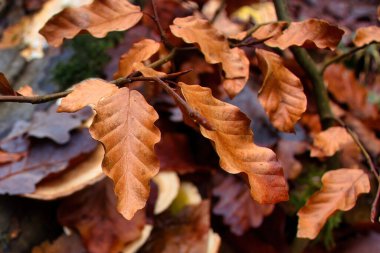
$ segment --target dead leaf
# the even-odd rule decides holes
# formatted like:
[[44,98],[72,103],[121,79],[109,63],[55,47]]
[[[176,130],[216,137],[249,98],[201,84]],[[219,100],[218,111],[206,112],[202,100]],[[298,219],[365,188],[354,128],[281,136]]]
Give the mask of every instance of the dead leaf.
[[18,88],[17,92],[18,94],[24,96],[36,96],[36,95],[33,90],[31,86],[27,85],[22,86],[19,90]]
[[94,107],[100,99],[111,95],[119,89],[115,85],[105,81],[101,79],[92,78],[83,81],[73,87],[73,91],[67,96],[63,98],[56,112],[75,112],[79,110],[88,105],[92,105]]
[[314,136],[313,147],[312,146],[310,157],[320,157],[331,156],[335,154],[336,152],[340,150],[345,146],[354,142],[352,138],[345,128],[341,127],[331,127],[319,133]]
[[19,194],[31,193],[34,192],[36,184],[51,173],[56,173],[67,168],[71,160],[77,158],[81,155],[91,153],[96,147],[97,143],[90,136],[87,129],[82,129],[73,133],[69,142],[63,145],[59,145],[51,141],[47,140],[34,144],[26,157],[20,161],[0,166],[0,193]]
[[58,220],[63,225],[78,230],[84,244],[88,251],[92,253],[119,253],[125,246],[128,243],[138,239],[145,224],[145,215],[144,211],[137,212],[133,219],[129,221],[124,218],[116,209],[116,198],[112,188],[112,183],[107,180],[99,183],[93,186],[75,194],[65,200],[58,210]]
[[157,53],[160,48],[160,43],[150,39],[145,39],[133,44],[131,48],[124,54],[120,58],[118,71],[114,74],[114,78],[118,78],[127,76],[133,72],[133,63],[140,63],[147,60],[151,57],[156,53]]
[[276,159],[274,152],[267,148],[256,146],[253,142],[253,134],[250,128],[250,120],[241,112],[239,108],[230,104],[220,101],[213,97],[209,88],[202,87],[198,85],[187,85],[184,83],[179,83],[182,92],[189,105],[208,120],[215,130],[208,130],[201,126],[200,129],[203,136],[213,141],[216,151],[220,158],[220,166],[228,172],[234,174],[243,172],[247,174],[251,188],[251,194],[254,199],[260,203],[274,203],[288,200],[288,190],[281,166]]
[[291,22],[288,28],[286,29],[280,34],[264,42],[267,46],[273,47],[277,47],[283,50],[291,46],[296,46],[311,47],[323,49],[327,49],[334,50],[340,41],[344,33],[345,32],[336,26],[332,25],[325,21],[318,19],[309,19],[304,21],[298,22]]
[[50,45],[57,47],[61,45],[64,39],[71,39],[82,32],[88,32],[95,37],[100,38],[104,37],[108,32],[115,31],[123,31],[128,29],[137,24],[143,15],[139,7],[132,4],[127,0],[95,0],[92,4],[83,6],[76,8],[67,8],[51,18],[40,31],[40,32],[46,39]]
[[137,71],[141,72],[141,74],[145,77],[162,77],[166,75],[166,73],[154,70],[155,69],[145,66],[144,65],[144,64],[140,62],[137,62],[133,64],[133,68]]
[[17,95],[16,93],[10,85],[9,82],[3,73],[0,72],[0,94],[5,95],[9,95],[13,96]]
[[262,40],[267,39],[273,37],[279,36],[286,27],[288,22],[280,21],[279,22],[266,24],[261,26],[253,33],[252,32],[252,37],[258,40]]
[[256,53],[258,60],[260,69],[265,77],[258,96],[260,102],[263,106],[272,123],[278,130],[286,132],[294,132],[294,126],[306,109],[307,102],[306,97],[303,91],[303,87],[298,77],[296,76],[284,66],[281,57],[268,51],[260,49],[256,49]]
[[356,34],[353,40],[353,42],[355,45],[355,46],[359,47],[363,46],[372,42],[380,42],[380,27],[376,26],[370,26],[368,27],[362,27],[358,29],[357,28]]
[[154,123],[158,118],[157,112],[147,103],[142,95],[138,91],[125,88],[121,88],[111,96],[106,97],[99,101],[95,108],[97,114],[90,128],[91,136],[102,143],[105,149],[105,155],[102,166],[105,174],[113,180],[115,184],[115,192],[118,198],[118,204],[117,209],[126,219],[131,219],[137,210],[142,209],[145,205],[148,198],[150,189],[149,184],[151,179],[158,173],[159,167],[159,163],[154,151],[154,145],[160,141],[160,132]]
[[292,180],[296,179],[302,171],[302,164],[294,157],[307,151],[308,145],[306,142],[286,140],[283,139],[278,142],[276,152],[278,159],[281,163],[283,167],[284,171],[285,177]]
[[334,170],[325,173],[322,178],[322,186],[321,190],[312,195],[304,206],[299,210],[298,215],[299,216],[297,237],[313,239],[316,237],[329,217],[337,210],[346,211],[354,207],[358,196],[363,193],[368,193],[370,190],[370,184],[368,176],[363,170],[355,169],[340,169]]
[[240,79],[240,83],[237,85],[231,85],[225,84],[228,88],[227,92],[230,97],[234,97],[238,93],[244,88],[245,82],[248,78],[249,70],[248,68],[249,62],[247,58],[241,49],[230,49],[227,39],[214,28],[209,23],[207,20],[201,19],[194,16],[190,16],[183,18],[176,18],[170,28],[174,35],[181,38],[188,43],[195,43],[199,46],[201,51],[204,55],[207,62],[213,64],[221,63],[227,79],[235,80]]
[[80,237],[76,234],[72,234],[70,235],[62,235],[55,240],[51,243],[48,241],[43,242],[41,245],[37,246],[32,249],[32,253],[86,253],[86,251],[81,241]]
[[223,222],[230,227],[230,230],[237,235],[241,235],[249,229],[260,227],[265,217],[271,214],[274,209],[274,204],[260,204],[251,198],[249,188],[242,182],[236,180],[234,176],[229,175],[225,177],[221,176],[215,180],[217,185],[213,189],[213,195],[219,198],[219,200],[213,208],[213,213],[223,216]]
[[197,205],[191,205],[187,206],[179,213],[174,217],[163,216],[159,221],[157,221],[150,237],[146,243],[140,250],[141,253],[164,253],[181,252],[192,253],[207,252],[210,224],[210,205],[209,201],[204,201]]
[[158,195],[157,200],[155,204],[154,210],[154,214],[157,215],[161,213],[167,209],[176,197],[179,191],[180,187],[180,179],[176,173],[177,172],[164,171],[160,171],[153,179],[153,181],[157,184],[158,190]]

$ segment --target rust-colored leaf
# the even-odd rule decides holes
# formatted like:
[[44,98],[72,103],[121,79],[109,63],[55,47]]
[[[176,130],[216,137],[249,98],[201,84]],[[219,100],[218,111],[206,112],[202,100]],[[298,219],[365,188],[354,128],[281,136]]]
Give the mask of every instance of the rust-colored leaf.
[[145,39],[133,44],[131,48],[124,54],[120,57],[118,72],[113,77],[118,78],[125,76],[127,76],[133,72],[133,64],[141,62],[147,60],[156,53],[157,53],[160,48],[160,43],[150,39]]
[[102,38],[109,32],[114,31],[122,31],[130,28],[139,22],[143,15],[139,7],[132,4],[127,0],[95,0],[92,4],[83,6],[76,8],[67,8],[50,19],[40,31],[40,32],[46,39],[50,45],[57,47],[61,45],[64,39],[71,39],[82,32],[88,32],[95,37]]
[[287,25],[287,23],[288,22],[280,21],[275,23],[271,23],[264,25],[260,26],[253,34],[252,32],[252,37],[258,40],[262,40],[272,38],[270,37],[275,37],[281,34],[283,30]]
[[81,238],[76,234],[72,234],[70,235],[62,235],[51,243],[48,241],[43,242],[42,244],[33,248],[31,253],[86,253],[86,251],[81,241]]
[[354,141],[345,128],[341,127],[331,127],[326,130],[321,132],[314,136],[314,140],[313,145],[310,156],[313,157],[321,157],[330,156],[334,155],[337,151],[341,150],[344,146],[349,144]]
[[97,113],[93,123],[90,128],[90,132],[94,138],[102,143],[105,149],[105,156],[102,165],[104,173],[113,180],[115,184],[115,192],[118,198],[118,209],[127,219],[131,219],[138,209],[142,209],[145,205],[149,195],[150,186],[149,185],[151,178],[157,174],[159,169],[159,163],[154,151],[154,145],[160,141],[160,133],[154,123],[158,118],[157,112],[147,103],[142,95],[138,91],[125,88],[121,88],[111,96],[106,97],[99,101],[95,108]]
[[116,198],[112,188],[112,182],[106,180],[73,195],[65,200],[58,210],[58,219],[61,224],[70,228],[77,229],[88,252],[95,253],[119,253],[124,248],[126,244],[133,241],[139,237],[145,224],[145,212],[141,211],[137,212],[133,219],[129,221],[124,218],[116,209]]
[[358,195],[370,192],[370,184],[368,176],[363,170],[355,169],[339,169],[327,172],[323,175],[322,180],[323,185],[320,191],[311,196],[305,205],[299,210],[298,215],[299,216],[297,237],[314,239],[318,234],[327,220],[335,211],[339,210],[346,211],[354,207]]
[[59,112],[75,112],[79,110],[88,105],[95,106],[100,99],[111,95],[118,90],[117,86],[103,80],[94,78],[92,79],[88,79],[81,82],[73,87],[73,91],[67,96],[63,98],[57,110]]
[[353,40],[353,42],[355,45],[355,46],[359,47],[363,46],[372,42],[380,42],[380,27],[376,26],[370,26],[368,27],[362,27],[358,29],[357,28],[356,34]]
[[202,87],[198,85],[187,85],[184,83],[179,83],[183,94],[188,104],[206,118],[215,130],[208,130],[200,125],[201,134],[214,142],[216,151],[220,158],[220,166],[228,172],[234,174],[243,172],[247,174],[251,188],[251,194],[254,199],[260,203],[273,203],[288,200],[288,190],[281,166],[276,159],[275,153],[271,150],[267,148],[256,146],[253,142],[253,134],[250,128],[250,121],[245,114],[242,113],[239,108],[230,104],[220,101],[213,97],[209,88]]
[[259,66],[265,77],[258,96],[260,101],[274,126],[281,131],[288,132],[292,132],[296,123],[301,117],[302,113],[306,111],[307,100],[303,91],[303,87],[298,77],[297,77],[284,66],[282,60],[278,55],[262,49],[256,49],[256,54],[258,58]]
[[274,204],[260,204],[253,200],[250,196],[249,188],[244,183],[237,180],[231,175],[219,178],[216,186],[213,190],[213,195],[219,197],[219,200],[213,208],[213,213],[223,216],[224,224],[229,225],[232,232],[237,235],[241,235],[251,227],[255,228],[260,227],[265,217],[271,214],[274,209]]
[[5,95],[12,95],[12,96],[16,95],[16,93],[10,85],[7,79],[4,74],[0,72],[0,94]]
[[142,63],[140,62],[136,62],[138,63],[134,63],[133,66],[135,70],[141,72],[141,74],[145,77],[161,77],[166,75],[166,73],[154,70],[155,69],[146,66]]
[[184,18],[176,18],[170,28],[174,35],[181,38],[188,43],[195,43],[199,46],[201,51],[204,55],[207,62],[213,64],[221,63],[224,71],[226,79],[235,80],[240,79],[240,83],[231,84],[227,83],[224,86],[230,97],[233,97],[243,89],[249,74],[249,62],[243,51],[239,49],[230,49],[227,39],[214,28],[210,24],[207,20],[201,19],[194,16],[189,16]]
[[283,50],[291,46],[298,46],[311,47],[323,49],[327,49],[334,50],[340,41],[344,33],[344,31],[337,27],[328,23],[325,21],[317,19],[310,19],[304,21],[298,22],[294,22],[290,23],[289,27],[280,34],[266,41],[265,40],[265,44],[271,47],[277,47]]
[[17,92],[18,94],[24,96],[36,96],[36,95],[33,90],[31,86],[27,85],[22,86],[19,90],[18,88]]

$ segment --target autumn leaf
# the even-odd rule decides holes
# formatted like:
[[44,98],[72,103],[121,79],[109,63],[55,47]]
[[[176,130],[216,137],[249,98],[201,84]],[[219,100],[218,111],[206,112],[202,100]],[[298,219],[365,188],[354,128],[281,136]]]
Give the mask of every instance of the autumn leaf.
[[314,140],[313,145],[310,156],[313,157],[320,157],[331,156],[335,154],[336,152],[340,150],[345,146],[353,142],[353,140],[345,128],[341,127],[331,127],[326,130],[321,132],[314,136]]
[[280,34],[264,42],[268,46],[273,47],[277,47],[283,50],[291,46],[296,46],[313,47],[315,48],[335,50],[336,47],[340,41],[344,33],[344,31],[337,27],[332,25],[325,21],[317,19],[309,19],[304,21],[298,22],[291,22],[288,28],[286,29]]
[[140,62],[138,62],[133,64],[134,70],[135,68],[137,72],[138,71],[145,77],[162,77],[166,75],[166,73],[154,70],[155,69],[146,66],[142,63]]
[[215,130],[208,130],[200,125],[201,134],[214,142],[216,151],[220,158],[220,166],[228,172],[234,174],[243,172],[247,174],[251,188],[251,194],[254,199],[260,203],[273,203],[288,200],[287,184],[280,164],[279,164],[273,151],[267,148],[256,146],[253,142],[253,134],[250,128],[250,120],[241,112],[239,108],[230,104],[220,101],[213,97],[209,88],[202,87],[198,85],[188,85],[184,83],[179,83],[182,92],[189,105],[208,120]]
[[116,78],[127,76],[133,72],[133,64],[142,62],[148,59],[156,53],[157,53],[160,47],[160,43],[150,39],[145,39],[135,43],[134,43],[132,47],[126,53],[121,56],[119,63],[119,67],[117,73],[113,76]]
[[4,74],[0,72],[0,94],[4,95],[8,95],[15,96],[16,94],[16,93],[10,85],[7,79]]
[[17,90],[17,94],[24,96],[36,96],[36,95],[33,90],[31,86],[27,85],[22,86],[20,89]]
[[220,178],[215,179],[216,183],[216,186],[213,190],[213,195],[219,198],[219,200],[213,208],[213,213],[223,216],[223,220],[226,225],[229,225],[232,232],[237,235],[243,235],[250,227],[255,228],[260,227],[264,219],[264,217],[270,215],[274,209],[274,204],[260,204],[253,200],[250,196],[249,188],[244,183],[237,180],[232,175],[224,176],[220,176]]
[[259,67],[265,77],[258,96],[260,102],[263,106],[273,125],[281,131],[288,132],[294,131],[294,126],[306,109],[307,102],[306,97],[303,91],[303,87],[299,79],[283,65],[281,57],[268,51],[260,49],[256,49],[256,53],[258,60]]
[[100,99],[111,95],[119,89],[115,85],[100,79],[91,78],[83,81],[73,87],[73,91],[67,96],[63,98],[56,112],[75,112],[79,110],[88,105],[95,106]]
[[279,36],[286,27],[287,26],[287,22],[281,21],[278,22],[261,25],[255,32],[253,32],[251,36],[256,39],[258,40],[262,40],[269,39],[269,38]]
[[18,161],[25,156],[25,153],[11,153],[5,152],[1,150],[0,151],[0,165],[7,163],[15,162]]
[[131,219],[138,209],[142,209],[145,205],[149,195],[150,186],[149,185],[151,179],[158,173],[159,167],[159,163],[154,151],[154,145],[160,141],[160,133],[154,123],[158,118],[157,112],[147,103],[142,95],[138,91],[125,88],[121,88],[112,95],[104,98],[97,103],[95,110],[97,113],[90,129],[91,134],[93,138],[101,142],[105,149],[105,156],[102,165],[104,173],[113,180],[115,184],[115,190],[118,200],[118,204],[117,208],[127,219]]
[[50,45],[57,47],[61,45],[64,39],[71,39],[82,32],[87,32],[95,37],[100,38],[104,37],[108,32],[115,31],[121,31],[129,29],[139,22],[143,15],[139,7],[132,4],[127,0],[94,0],[92,4],[83,6],[76,8],[67,8],[51,18],[40,31],[40,32],[46,39]]
[[77,234],[65,235],[63,234],[51,243],[48,241],[43,242],[41,245],[33,247],[32,252],[30,253],[86,253],[86,251],[81,241],[81,239]]
[[181,38],[188,43],[195,43],[199,46],[201,51],[204,55],[207,62],[213,64],[221,63],[227,80],[240,80],[240,83],[231,83],[231,82],[224,84],[226,91],[230,97],[233,97],[243,89],[249,74],[249,61],[244,52],[240,49],[230,49],[227,39],[214,28],[209,23],[207,20],[201,19],[194,16],[190,16],[183,18],[176,18],[170,28],[174,35]]
[[145,215],[144,211],[138,211],[131,221],[127,221],[116,209],[116,198],[112,188],[112,182],[104,180],[97,184],[80,192],[76,193],[65,200],[58,210],[58,220],[63,225],[78,231],[88,252],[95,253],[119,253],[125,246],[128,243],[138,239],[145,224]]
[[298,213],[299,219],[297,237],[313,239],[316,237],[329,217],[337,210],[346,211],[354,207],[358,195],[370,192],[370,184],[368,176],[363,170],[355,169],[339,169],[337,170],[333,170],[325,173],[322,178],[322,189],[310,197],[305,206],[300,209]]
[[356,34],[353,40],[353,42],[355,45],[355,46],[359,47],[363,46],[372,42],[380,42],[380,27],[376,26],[369,26],[367,27],[362,27],[358,29],[357,28]]

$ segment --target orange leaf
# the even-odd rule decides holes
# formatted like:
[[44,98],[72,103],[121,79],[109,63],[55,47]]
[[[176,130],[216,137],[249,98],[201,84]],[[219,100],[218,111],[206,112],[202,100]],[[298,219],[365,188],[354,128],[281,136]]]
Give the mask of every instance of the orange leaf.
[[75,112],[79,110],[88,105],[92,105],[95,106],[100,99],[111,95],[118,90],[117,86],[103,80],[99,79],[91,78],[93,79],[88,79],[81,82],[73,87],[73,91],[69,95],[62,99],[61,103],[58,108],[56,112]]
[[263,40],[271,37],[275,37],[281,35],[282,32],[285,27],[286,27],[287,23],[288,22],[280,21],[279,22],[273,23],[268,24],[260,26],[253,34],[252,32],[252,37],[258,40]]
[[36,96],[36,95],[33,90],[31,86],[27,85],[22,86],[19,90],[18,88],[17,93],[23,96]]
[[380,27],[376,26],[370,26],[368,27],[362,27],[358,29],[357,29],[355,37],[352,42],[356,45],[355,46],[359,47],[363,46],[372,42],[380,42]]
[[291,46],[304,46],[324,49],[329,48],[330,50],[334,50],[340,41],[344,33],[344,31],[333,25],[331,25],[325,21],[316,19],[310,19],[305,21],[299,22],[292,22],[287,29],[277,36],[264,42],[265,44],[271,47],[277,47],[283,50]]
[[154,145],[160,141],[160,133],[154,123],[158,118],[157,112],[147,103],[142,95],[137,91],[126,88],[122,88],[110,96],[104,98],[98,102],[95,108],[96,114],[94,121],[90,128],[93,138],[102,142],[105,149],[105,156],[102,165],[104,173],[113,180],[115,184],[115,192],[118,198],[118,211],[122,213],[125,218],[131,219],[136,212],[144,207],[148,198],[150,189],[149,185],[151,178],[157,174],[159,169],[159,163],[154,151]]
[[306,109],[307,102],[306,97],[303,91],[303,87],[298,77],[297,77],[284,66],[282,60],[278,55],[262,49],[256,49],[256,53],[258,60],[259,67],[265,77],[258,96],[260,101],[274,126],[281,131],[287,132],[291,132],[294,130],[294,126]]
[[305,206],[300,209],[298,213],[299,219],[297,237],[313,239],[317,236],[319,232],[329,217],[337,210],[347,211],[354,207],[358,195],[370,192],[370,184],[368,176],[363,170],[355,169],[339,169],[331,171],[325,173],[322,178],[322,186],[321,190],[310,197]]
[[9,95],[13,96],[17,94],[16,93],[10,85],[7,79],[4,74],[0,72],[0,94],[5,95]]
[[144,65],[144,64],[140,62],[138,62],[133,64],[133,68],[137,71],[141,72],[141,74],[145,77],[161,77],[166,75],[166,73],[154,70],[155,69],[145,66]]
[[95,37],[100,38],[104,37],[108,32],[115,31],[122,31],[130,28],[139,22],[143,15],[139,7],[132,4],[127,0],[95,0],[92,4],[83,6],[76,8],[67,8],[50,19],[40,31],[40,32],[46,39],[50,45],[57,47],[61,45],[64,39],[71,39],[82,32],[88,32]]
[[256,146],[253,142],[253,134],[250,128],[250,121],[245,114],[242,113],[239,108],[230,104],[220,101],[213,97],[210,89],[196,85],[187,85],[184,83],[179,83],[184,97],[191,107],[197,111],[208,120],[215,130],[208,130],[200,125],[201,134],[214,142],[216,151],[220,158],[220,166],[228,172],[234,174],[242,172],[247,173],[251,189],[251,194],[254,199],[260,203],[274,203],[288,199],[287,185],[281,165],[279,164],[273,151],[267,148]]
[[225,84],[226,91],[230,97],[233,97],[243,89],[249,74],[249,62],[243,50],[237,49],[230,49],[227,39],[214,28],[210,24],[207,20],[201,19],[194,16],[189,16],[184,18],[176,18],[170,28],[174,35],[181,38],[188,43],[197,43],[207,62],[212,64],[221,63],[227,79],[235,80],[240,78],[240,83],[236,85]]
[[353,141],[352,137],[349,134],[345,128],[341,127],[331,127],[326,130],[319,133],[314,137],[313,147],[310,156],[313,157],[320,157],[331,156],[348,144],[352,143]]
[[133,72],[133,64],[147,60],[156,53],[157,53],[160,47],[160,43],[150,39],[145,39],[133,44],[133,45],[129,51],[122,55],[120,59],[118,72],[114,75],[115,78],[119,78],[125,76],[127,76]]

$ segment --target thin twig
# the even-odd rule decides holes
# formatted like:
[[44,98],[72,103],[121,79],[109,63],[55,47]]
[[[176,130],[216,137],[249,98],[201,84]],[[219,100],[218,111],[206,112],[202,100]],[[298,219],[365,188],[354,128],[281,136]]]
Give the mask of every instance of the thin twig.
[[173,98],[179,105],[181,107],[186,110],[190,118],[196,123],[197,123],[202,126],[208,130],[214,130],[214,129],[207,119],[205,118],[200,114],[192,108],[189,105],[181,96],[177,93],[165,82],[159,78],[157,77],[152,78],[159,84],[163,87],[166,92],[173,97]]
[[167,43],[167,37],[166,33],[162,27],[158,14],[157,9],[156,1],[154,0],[152,0],[151,3],[152,3],[152,7],[154,15],[153,19],[154,21],[155,22],[160,34],[161,40],[164,44],[166,46],[169,48],[173,47]]
[[272,38],[274,36],[270,36],[268,37],[267,37],[263,39],[250,41],[251,42],[246,42],[242,41],[238,43],[230,43],[231,47],[239,47],[252,46],[260,44]]
[[155,68],[164,64],[170,61],[175,55],[177,51],[177,48],[172,48],[172,49],[169,54],[162,58],[148,65],[148,66],[146,67]]
[[332,64],[340,61],[347,57],[348,57],[352,55],[358,51],[363,49],[367,47],[373,43],[369,43],[369,44],[364,45],[360,47],[357,47],[353,48],[346,52],[342,54],[336,56],[328,60],[324,63],[323,64],[321,70],[322,75],[327,68],[329,66]]

